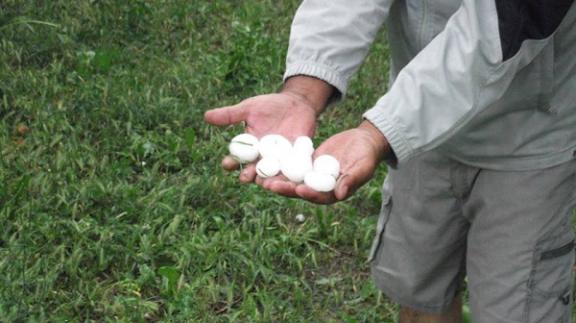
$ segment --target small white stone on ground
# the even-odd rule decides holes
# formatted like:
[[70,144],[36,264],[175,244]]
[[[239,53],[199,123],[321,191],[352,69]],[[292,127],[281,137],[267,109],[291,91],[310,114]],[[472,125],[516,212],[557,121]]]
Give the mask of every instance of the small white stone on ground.
[[296,221],[300,223],[303,223],[305,220],[305,216],[302,214],[297,214],[295,218]]

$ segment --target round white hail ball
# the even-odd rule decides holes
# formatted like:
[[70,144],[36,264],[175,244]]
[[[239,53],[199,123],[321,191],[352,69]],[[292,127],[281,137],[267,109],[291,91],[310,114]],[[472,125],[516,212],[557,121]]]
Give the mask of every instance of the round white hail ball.
[[275,176],[280,172],[280,163],[277,158],[270,157],[266,157],[262,159],[256,164],[256,171],[259,177],[265,178]]
[[297,214],[295,218],[295,220],[299,223],[303,223],[305,221],[305,217],[304,214]]
[[313,142],[312,141],[309,137],[305,136],[299,136],[295,141],[293,146],[294,150],[311,156],[313,154],[314,150]]
[[299,183],[303,181],[305,176],[308,172],[312,171],[313,167],[311,156],[294,150],[292,150],[289,154],[285,155],[281,160],[281,170],[282,174],[292,182]]
[[280,135],[273,134],[271,135],[267,135],[261,138],[259,144],[259,152],[262,158],[269,157],[274,157],[280,160],[284,155],[288,154],[292,147],[291,143],[287,139]]
[[231,155],[241,163],[254,162],[259,156],[259,150],[258,146],[259,144],[258,139],[254,136],[247,133],[238,135],[232,139],[229,145],[229,151]]
[[328,192],[332,191],[335,187],[336,181],[334,177],[328,174],[315,171],[311,171],[306,174],[304,179],[304,183],[309,187],[314,190],[318,192]]
[[328,174],[335,178],[339,177],[340,169],[340,164],[337,159],[332,156],[328,155],[322,155],[317,158],[314,161],[313,167],[314,171],[323,173]]

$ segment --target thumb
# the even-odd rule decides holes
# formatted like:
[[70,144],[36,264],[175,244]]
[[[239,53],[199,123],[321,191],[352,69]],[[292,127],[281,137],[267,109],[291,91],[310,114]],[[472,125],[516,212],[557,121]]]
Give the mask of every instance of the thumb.
[[354,181],[350,175],[348,174],[343,174],[338,181],[335,189],[334,192],[336,199],[340,200],[340,201],[345,199],[349,196],[350,189],[354,183]]
[[207,123],[218,126],[224,126],[238,123],[243,121],[247,118],[248,112],[245,106],[240,105],[232,106],[214,109],[207,111],[204,115],[204,119]]
[[337,183],[336,187],[334,191],[335,197],[339,200],[343,200],[351,195],[359,188],[371,178],[372,172],[367,172],[365,168],[356,164],[349,169],[349,170],[342,174]]

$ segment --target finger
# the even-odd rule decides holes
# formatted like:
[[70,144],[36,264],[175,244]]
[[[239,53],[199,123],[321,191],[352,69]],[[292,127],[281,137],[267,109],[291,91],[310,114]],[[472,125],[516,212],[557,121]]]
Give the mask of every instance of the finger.
[[282,175],[272,177],[264,178],[257,176],[256,181],[257,184],[267,190],[280,195],[293,198],[298,196],[295,191],[296,184],[289,181],[286,177]]
[[286,179],[284,176],[280,175],[275,176],[271,177],[262,177],[259,175],[257,175],[255,181],[255,183],[265,189],[268,189],[269,187],[272,182],[277,180],[280,181],[286,181]]
[[239,178],[240,182],[246,184],[254,182],[255,179],[257,174],[256,175],[255,165],[253,164],[249,164],[244,167],[244,168],[240,173]]
[[281,173],[278,174],[278,175],[270,177],[263,178],[262,185],[265,189],[270,189],[272,183],[277,182],[291,182]]
[[243,121],[247,118],[248,111],[245,106],[241,105],[232,106],[214,109],[205,112],[204,119],[207,123],[218,126],[224,126],[239,123]]
[[240,164],[237,160],[230,156],[225,156],[221,163],[222,168],[227,171],[233,171],[238,169]]
[[313,190],[305,185],[298,185],[296,188],[296,192],[298,196],[313,203],[320,204],[331,204],[337,201],[333,193],[331,192],[318,192]]
[[299,197],[295,190],[298,185],[283,178],[273,178],[275,179],[270,178],[265,180],[263,184],[264,188],[270,191],[283,196],[288,197],[294,198]]
[[265,179],[261,178],[263,177],[257,176],[256,177],[254,182],[259,186],[263,187],[263,183]]
[[351,185],[353,185],[353,178],[347,174],[344,174],[338,179],[334,192],[335,197],[340,201],[345,199],[350,195],[353,193],[350,189]]
[[338,200],[344,200],[350,196],[359,188],[365,183],[372,177],[373,171],[367,171],[364,166],[358,166],[363,164],[359,162],[353,164],[351,168],[343,171],[342,175],[338,179],[334,192],[335,196]]
[[266,187],[269,187],[270,183],[276,180],[285,180],[285,177],[281,175],[277,175],[272,177],[263,177],[259,175],[257,175],[255,181],[255,183],[265,189],[269,189]]

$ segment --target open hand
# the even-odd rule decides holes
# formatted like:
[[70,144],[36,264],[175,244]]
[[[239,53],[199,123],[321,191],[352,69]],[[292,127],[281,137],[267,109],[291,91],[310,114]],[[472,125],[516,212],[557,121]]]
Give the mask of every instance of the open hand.
[[[206,122],[219,126],[225,126],[245,122],[245,131],[259,138],[268,134],[279,134],[292,141],[300,136],[312,137],[314,133],[317,115],[324,109],[330,97],[335,93],[335,89],[329,84],[317,78],[301,75],[292,77],[285,81],[282,91],[277,94],[262,95],[247,99],[236,105],[207,111],[204,116]],[[244,183],[253,182],[256,177],[255,164],[248,164],[240,174],[240,181]],[[229,171],[238,169],[238,164],[232,157],[225,157],[222,162],[223,168]]]
[[[306,100],[295,95],[286,93],[280,93],[257,96],[243,101],[237,105],[210,110],[205,113],[205,121],[214,125],[223,126],[245,122],[245,131],[257,137],[261,137],[267,134],[278,134],[283,136],[292,141],[299,136],[307,136],[312,137],[315,129],[316,111]],[[254,181],[256,174],[254,164],[248,164],[242,171],[240,175],[240,181],[246,183]],[[233,170],[237,168],[238,164],[232,157],[225,157],[222,162],[222,166],[227,170]]]
[[377,166],[382,159],[391,155],[391,150],[385,138],[380,131],[367,121],[364,121],[359,127],[342,132],[331,137],[318,147],[314,154],[315,157],[325,154],[333,155],[340,163],[341,171],[334,191],[325,193],[317,192],[302,184],[297,184],[282,180],[278,178],[257,179],[257,183],[269,190],[284,196],[297,197],[319,204],[330,204],[347,198],[363,185],[371,179]]

